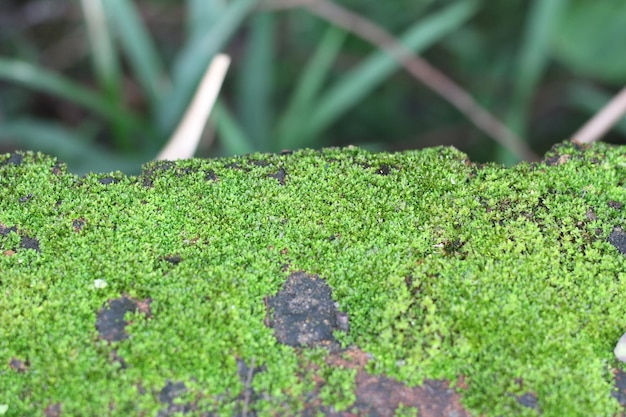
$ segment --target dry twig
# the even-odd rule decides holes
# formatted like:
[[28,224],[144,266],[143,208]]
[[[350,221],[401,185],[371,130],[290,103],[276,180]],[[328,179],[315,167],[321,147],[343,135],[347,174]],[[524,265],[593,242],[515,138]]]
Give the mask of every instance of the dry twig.
[[591,143],[599,139],[626,114],[626,87],[624,87],[616,96],[597,113],[572,136],[572,140],[581,143]]
[[227,55],[219,54],[214,57],[198,86],[197,90],[179,124],[172,136],[156,158],[156,160],[172,160],[189,158],[193,156],[200,140],[201,135],[211,110],[215,102],[230,63],[230,59]]
[[251,385],[252,379],[254,372],[255,359],[254,356],[251,360],[246,379],[244,389],[244,399],[242,409],[242,417],[247,417],[248,406],[250,401],[251,389]]

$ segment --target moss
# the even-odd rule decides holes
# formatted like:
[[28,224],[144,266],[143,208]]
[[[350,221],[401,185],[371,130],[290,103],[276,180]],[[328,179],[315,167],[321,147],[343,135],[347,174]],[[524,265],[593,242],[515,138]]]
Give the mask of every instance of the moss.
[[395,417],[419,417],[419,412],[416,408],[412,407],[405,406],[401,404],[395,411]]
[[[511,168],[470,164],[462,153],[447,147],[391,154],[367,152],[356,148],[299,151],[289,155],[257,154],[234,158],[147,164],[141,176],[129,178],[119,173],[73,176],[51,157],[29,153],[0,156],[0,404],[8,404],[7,415],[35,415],[58,403],[63,415],[132,415],[174,412],[179,405],[195,416],[212,411],[226,416],[246,409],[269,415],[272,409],[295,414],[316,373],[301,373],[303,349],[280,345],[265,323],[267,311],[263,300],[276,294],[291,272],[301,271],[323,277],[332,289],[333,298],[350,320],[350,333],[337,335],[343,346],[354,345],[371,355],[367,372],[389,376],[413,387],[428,378],[450,380],[462,394],[462,403],[474,415],[613,415],[622,409],[612,394],[614,373],[624,368],[613,358],[613,346],[625,330],[626,305],[620,302],[626,289],[625,258],[607,239],[614,227],[626,224],[620,203],[626,203],[626,155],[623,148],[599,144],[584,149],[565,144],[548,154],[543,164],[521,164]],[[101,339],[95,326],[98,311],[122,296],[149,301],[150,315],[138,311],[125,315],[127,339],[112,342]],[[350,401],[330,383],[324,391],[324,405],[350,410]],[[185,383],[183,393],[170,403],[159,396],[168,384]],[[250,384],[237,372],[241,362],[250,364],[253,358],[258,368]],[[524,404],[524,395],[537,399],[535,408]]]
[[356,374],[355,370],[338,367],[324,366],[321,372],[321,376],[325,380],[326,384],[322,386],[319,394],[323,405],[332,408],[337,411],[344,411],[350,407],[356,401],[356,397],[355,393],[356,389],[355,378]]

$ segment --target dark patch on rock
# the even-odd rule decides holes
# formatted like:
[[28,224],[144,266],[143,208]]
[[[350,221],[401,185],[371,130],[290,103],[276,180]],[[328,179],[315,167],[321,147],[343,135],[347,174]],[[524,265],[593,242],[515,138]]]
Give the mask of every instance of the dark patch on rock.
[[586,218],[591,221],[593,221],[597,220],[597,216],[594,211],[593,209],[589,209],[586,213]]
[[[347,317],[338,319],[340,313],[331,296],[331,289],[325,281],[316,275],[311,275],[300,271],[289,276],[283,287],[275,296],[266,298],[266,304],[268,308],[266,322],[274,331],[275,336],[279,342],[293,347],[316,346],[325,346],[333,349],[338,348],[338,344],[332,332],[347,327]],[[340,327],[340,322],[344,323]]]
[[80,218],[78,219],[74,219],[72,222],[72,226],[75,232],[81,232],[85,224],[85,220],[84,218]]
[[15,226],[6,226],[1,223],[0,224],[0,235],[4,236],[4,237],[8,236],[11,232],[17,233],[17,227]]
[[159,393],[159,402],[167,404],[172,404],[175,399],[186,392],[187,388],[183,382],[172,383],[172,382],[168,380],[165,386]]
[[151,301],[150,299],[139,301],[123,296],[122,297],[108,301],[108,306],[105,304],[97,314],[96,327],[101,338],[108,341],[119,341],[127,339],[128,335],[125,331],[125,327],[129,324],[124,318],[127,312],[134,313],[138,310],[148,316],[151,314],[149,305]]
[[[158,398],[160,403],[167,405],[167,408],[159,410],[156,415],[158,417],[170,417],[182,415],[190,413],[195,416],[202,417],[213,417],[217,415],[210,412],[204,412],[198,413],[198,405],[197,401],[183,403],[179,400],[182,395],[186,394],[188,390],[186,386],[183,382],[179,382],[173,383],[172,381],[168,380],[165,386],[159,391]],[[145,389],[138,385],[138,392],[145,393]],[[253,414],[248,414],[249,417],[253,416]]]
[[27,235],[23,235],[21,239],[20,246],[22,248],[27,249],[31,249],[40,252],[39,242],[36,238],[32,238]]
[[470,416],[459,403],[460,396],[453,390],[449,388],[449,383],[444,381],[430,380],[425,380],[422,386],[409,388],[394,379],[378,375],[370,375],[361,371],[357,376],[357,399],[354,406],[359,410],[361,415],[377,415],[381,416],[392,415],[400,405],[418,408],[420,417],[435,417],[451,415],[458,416]]
[[349,321],[349,317],[347,313],[342,312],[338,310],[338,303],[335,303],[336,313],[336,322],[337,328],[345,333],[348,333],[350,328]]
[[626,407],[626,373],[619,369],[613,369],[614,381],[614,387],[617,389],[612,390],[611,394],[619,403],[622,407]]
[[626,234],[620,225],[613,228],[613,229],[608,238],[608,240],[621,254],[626,254]]
[[175,168],[177,164],[173,161],[163,160],[159,160],[161,161],[156,161],[152,166],[150,170],[150,171],[154,172],[155,171],[167,171]]
[[572,140],[572,141],[557,143],[551,146],[550,150],[545,153],[546,157],[548,156],[552,157],[557,156],[557,157],[561,155],[566,154],[571,151],[571,147],[573,146],[575,150],[580,151],[584,151],[589,147],[584,144],[579,143]]
[[468,254],[460,249],[466,244],[458,238],[453,240],[448,240],[443,243],[443,249],[445,254],[449,256],[459,255],[463,258]]
[[422,284],[418,281],[417,285],[416,283],[415,285],[415,279],[412,274],[411,276],[410,274],[405,277],[404,281],[407,288],[407,289],[413,298],[417,297],[421,290]]
[[206,181],[216,181],[219,179],[213,170],[209,170],[208,174],[207,172],[204,178],[205,180]]
[[564,155],[558,155],[544,159],[544,163],[549,166],[555,166],[562,165],[566,163],[571,159],[571,155],[567,154],[562,154]]
[[379,168],[377,169],[376,173],[380,175],[386,176],[387,174],[388,176],[391,171],[391,167],[389,165],[385,164],[381,164]]
[[15,152],[14,152],[9,155],[9,157],[2,162],[2,165],[11,165],[18,166],[22,164],[23,160],[23,155],[19,153]]
[[242,167],[241,164],[240,164],[236,162],[232,162],[234,163],[225,164],[224,167],[227,168],[231,169],[240,170],[249,171],[250,169]]
[[256,166],[263,167],[270,165],[270,163],[266,160],[254,160],[250,159],[249,161],[248,159],[248,163]]
[[539,410],[538,404],[538,400],[535,394],[533,393],[528,392],[516,397],[517,402],[523,406],[529,408],[536,410]]
[[142,180],[142,183],[145,188],[152,188],[153,184],[156,174],[160,171],[167,171],[175,167],[177,165],[171,161],[157,161],[144,168],[143,167],[141,176]]
[[178,265],[182,260],[181,256],[177,254],[172,254],[174,255],[167,255],[161,258],[162,259],[172,264],[173,265]]
[[108,176],[106,177],[100,178],[98,181],[100,184],[107,185],[118,183],[120,180],[113,177]]
[[127,368],[127,364],[123,358],[119,355],[116,349],[112,350],[109,356],[111,362],[119,364],[121,369],[125,369]]
[[62,407],[61,403],[52,403],[54,404],[49,404],[44,411],[44,416],[47,417],[60,417],[62,414]]
[[175,403],[175,399],[186,393],[187,389],[184,383],[182,382],[173,383],[168,380],[164,388],[159,393],[158,397],[160,402],[167,405],[167,409],[158,411],[157,417],[167,417],[172,416],[177,413],[181,413],[186,414],[192,410],[191,404],[187,403],[183,404]]
[[101,338],[110,341],[119,341],[129,338],[125,331],[125,327],[128,323],[124,318],[126,313],[130,312],[134,313],[137,309],[136,303],[132,300],[123,296],[122,298],[110,301],[108,307],[103,307],[98,314],[96,323],[96,327],[99,333]]
[[270,174],[267,176],[274,178],[275,178],[279,181],[280,185],[285,185],[285,180],[287,175],[285,170],[283,169],[285,168],[281,168],[274,174]]
[[51,173],[54,175],[59,176],[63,174],[65,170],[65,167],[63,163],[57,162],[51,169]]
[[176,172],[176,176],[179,177],[190,174],[196,171],[194,168],[188,167],[179,167]]
[[567,143],[568,144],[571,144],[574,148],[575,150],[580,151],[585,151],[591,147],[593,145],[590,143],[583,143],[579,142],[574,139],[569,142],[565,143],[560,143],[553,146],[558,147],[565,147]]
[[27,372],[29,365],[28,361],[23,361],[17,358],[14,357],[13,356],[9,362],[9,367],[15,371],[19,373],[23,373]]
[[364,370],[371,356],[357,348],[351,348],[340,354],[332,354],[327,357],[326,361],[328,365],[349,369],[356,369],[355,388],[356,401],[344,411],[339,412],[323,405],[319,397],[320,390],[327,383],[317,371],[315,365],[305,363],[305,367],[313,368],[316,374],[314,391],[307,394],[302,415],[307,416],[317,416],[320,412],[327,416],[339,417],[366,416],[393,416],[400,404],[418,409],[419,417],[439,417],[443,416],[470,417],[469,413],[460,403],[460,395],[449,387],[449,382],[437,380],[425,380],[422,386],[410,388],[397,380],[380,375],[371,375]]
[[[530,408],[537,411],[541,414],[541,411],[538,404],[538,400],[536,394],[532,392],[526,392],[522,395],[506,394],[508,395],[516,400],[518,404],[522,405],[523,407]],[[520,391],[524,391],[524,381],[522,378],[518,378],[513,382],[519,387]]]
[[[21,236],[20,244],[20,248],[27,249],[31,249],[40,252],[39,243],[38,239],[29,237],[29,235],[19,232],[17,226],[11,226],[9,227],[1,223],[0,224],[0,235],[5,237],[12,233],[16,233]],[[13,248],[13,252],[14,250],[17,248]]]
[[623,204],[620,202],[612,200],[611,199],[608,203],[609,207],[613,208],[617,210],[619,210],[622,208]]
[[371,168],[371,166],[369,163],[360,161],[356,161],[353,157],[354,164],[360,166],[364,169],[367,170]]

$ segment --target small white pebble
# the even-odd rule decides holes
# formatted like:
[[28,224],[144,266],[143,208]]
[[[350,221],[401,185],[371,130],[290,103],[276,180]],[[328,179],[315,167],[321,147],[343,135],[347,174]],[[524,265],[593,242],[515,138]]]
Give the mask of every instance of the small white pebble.
[[625,334],[620,337],[620,338],[614,350],[614,353],[617,359],[623,362],[626,362],[626,334]]
[[101,289],[106,287],[107,286],[107,282],[105,280],[101,279],[98,279],[94,280],[94,287],[97,289]]

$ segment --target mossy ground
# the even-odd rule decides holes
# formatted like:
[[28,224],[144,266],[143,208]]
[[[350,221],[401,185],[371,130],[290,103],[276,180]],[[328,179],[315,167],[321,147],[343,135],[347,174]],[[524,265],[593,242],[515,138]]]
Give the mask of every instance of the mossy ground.
[[[148,164],[140,177],[127,177],[121,174],[74,176],[53,159],[39,154],[0,155],[0,404],[6,415],[76,415],[87,416],[170,415],[176,404],[187,404],[187,415],[219,414],[298,415],[316,382],[314,372],[303,370],[303,361],[316,364],[326,384],[318,390],[322,404],[339,412],[352,409],[355,370],[329,368],[324,348],[295,348],[278,343],[267,323],[265,299],[276,294],[291,273],[301,271],[326,279],[340,310],[349,316],[349,333],[335,332],[340,343],[368,353],[367,373],[389,377],[408,386],[419,386],[427,379],[449,381],[461,395],[461,403],[474,416],[612,416],[623,411],[614,394],[614,374],[624,367],[613,358],[613,347],[626,328],[626,258],[607,240],[614,227],[626,224],[621,204],[626,202],[626,148],[597,144],[585,149],[563,144],[540,164],[520,164],[511,168],[470,164],[462,153],[446,147],[392,154],[367,152],[356,148],[301,151],[285,155],[256,154],[237,158]],[[126,315],[128,339],[113,341],[103,340],[96,327],[97,315],[112,300],[123,296],[149,304],[149,315],[141,309]],[[247,381],[237,369],[253,366],[254,378]],[[407,403],[396,410],[401,416],[414,412]]]

